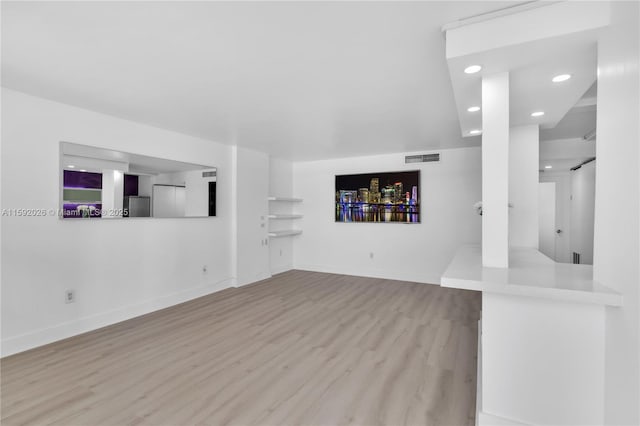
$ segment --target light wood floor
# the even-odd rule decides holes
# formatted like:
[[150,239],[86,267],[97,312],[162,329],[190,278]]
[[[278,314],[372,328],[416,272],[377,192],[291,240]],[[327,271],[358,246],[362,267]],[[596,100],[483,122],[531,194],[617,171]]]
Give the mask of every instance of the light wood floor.
[[6,358],[1,360],[1,425],[28,424],[85,425],[109,424],[120,425],[154,424],[159,425],[344,425],[474,425],[477,326],[480,304],[479,294],[431,285],[298,271],[291,271],[259,283],[238,289],[230,289],[109,327]]

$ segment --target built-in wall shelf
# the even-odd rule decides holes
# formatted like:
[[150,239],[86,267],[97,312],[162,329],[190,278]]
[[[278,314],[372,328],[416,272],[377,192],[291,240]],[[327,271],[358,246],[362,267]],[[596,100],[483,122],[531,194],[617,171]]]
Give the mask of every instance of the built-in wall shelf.
[[[267,201],[280,202],[284,203],[271,203],[269,207],[270,211],[267,217],[271,220],[276,221],[298,219],[303,218],[302,214],[294,213],[292,205],[286,203],[300,203],[304,200],[300,198],[289,197],[269,196]],[[272,238],[285,237],[298,235],[302,233],[302,229],[290,229],[287,222],[282,222],[278,224],[272,222],[272,226],[270,225],[268,236]]]
[[299,198],[283,197],[270,196],[269,198],[268,196],[268,201],[272,201],[289,202],[302,202],[303,200]]
[[269,231],[268,236],[273,238],[291,236],[298,235],[302,233],[302,230],[292,229],[287,229],[289,230]]
[[269,214],[268,217],[270,219],[279,220],[296,219],[301,218],[304,216],[300,214]]

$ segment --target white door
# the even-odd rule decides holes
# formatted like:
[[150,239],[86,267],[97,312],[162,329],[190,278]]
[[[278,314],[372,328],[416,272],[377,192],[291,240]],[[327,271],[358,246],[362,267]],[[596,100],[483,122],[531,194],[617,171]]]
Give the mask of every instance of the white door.
[[266,154],[248,149],[237,147],[237,176],[236,180],[237,196],[237,280],[238,286],[252,283],[270,277],[269,244],[267,216],[268,212],[268,200],[269,158]]
[[556,261],[556,226],[555,222],[556,210],[556,186],[555,182],[539,182],[539,251]]

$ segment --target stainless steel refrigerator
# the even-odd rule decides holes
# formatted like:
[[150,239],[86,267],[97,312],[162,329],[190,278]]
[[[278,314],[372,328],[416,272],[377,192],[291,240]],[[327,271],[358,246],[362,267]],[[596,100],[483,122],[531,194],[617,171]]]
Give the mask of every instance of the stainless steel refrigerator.
[[128,213],[124,215],[127,217],[150,217],[150,197],[146,196],[126,196],[124,199],[124,208],[126,213]]

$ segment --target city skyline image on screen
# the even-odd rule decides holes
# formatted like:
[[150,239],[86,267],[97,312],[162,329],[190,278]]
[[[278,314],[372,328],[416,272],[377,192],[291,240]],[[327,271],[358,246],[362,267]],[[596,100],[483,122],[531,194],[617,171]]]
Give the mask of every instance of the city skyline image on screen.
[[420,170],[413,171],[371,173],[344,175],[335,175],[335,222],[363,222],[420,223]]

